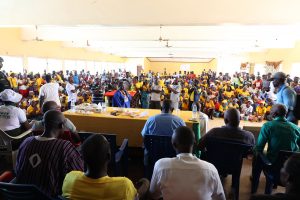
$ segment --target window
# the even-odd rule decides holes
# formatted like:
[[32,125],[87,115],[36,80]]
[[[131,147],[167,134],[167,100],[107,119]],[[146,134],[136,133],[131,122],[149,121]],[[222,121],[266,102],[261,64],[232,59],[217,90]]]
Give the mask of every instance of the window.
[[28,72],[38,73],[43,74],[45,69],[46,71],[47,69],[47,60],[43,58],[29,57],[28,58]]
[[254,75],[258,75],[258,73],[261,75],[266,74],[266,65],[264,64],[255,64],[254,69]]
[[65,65],[64,63],[65,69],[66,70],[68,70],[69,72],[73,72],[71,71],[76,70],[76,61],[72,60],[65,60]]
[[86,61],[76,61],[76,68],[77,72],[79,72],[83,70],[87,71],[86,70]]
[[3,58],[4,62],[3,61],[3,66],[2,70],[7,71],[5,72],[9,72],[11,71],[17,73],[23,73],[23,68],[24,70],[23,63],[23,59],[21,57],[5,56],[0,56]]
[[51,73],[52,71],[56,71],[57,72],[62,70],[62,60],[52,59],[48,59],[47,62],[47,71]]
[[293,77],[298,76],[299,78],[300,74],[300,63],[294,63],[293,62],[292,67],[290,74],[291,78],[295,78]]

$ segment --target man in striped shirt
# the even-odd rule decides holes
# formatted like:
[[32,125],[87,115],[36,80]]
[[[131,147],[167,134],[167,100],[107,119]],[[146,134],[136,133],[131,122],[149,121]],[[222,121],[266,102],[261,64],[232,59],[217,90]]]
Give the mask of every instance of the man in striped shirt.
[[50,196],[54,197],[61,194],[61,190],[64,178],[67,173],[73,170],[83,170],[83,162],[79,152],[75,148],[69,141],[61,140],[56,138],[64,131],[64,126],[65,118],[61,112],[54,110],[49,110],[44,115],[44,133],[40,136],[35,136],[27,138],[20,146],[16,165],[16,182],[22,184],[33,184],[40,188],[45,193]]

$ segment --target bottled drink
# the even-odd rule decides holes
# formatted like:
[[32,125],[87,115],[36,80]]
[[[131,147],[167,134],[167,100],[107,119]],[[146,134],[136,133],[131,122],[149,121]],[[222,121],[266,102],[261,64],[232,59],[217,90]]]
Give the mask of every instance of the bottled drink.
[[196,119],[197,117],[197,107],[196,103],[193,103],[192,108],[192,119]]
[[71,111],[74,112],[75,110],[75,102],[73,101],[71,101]]

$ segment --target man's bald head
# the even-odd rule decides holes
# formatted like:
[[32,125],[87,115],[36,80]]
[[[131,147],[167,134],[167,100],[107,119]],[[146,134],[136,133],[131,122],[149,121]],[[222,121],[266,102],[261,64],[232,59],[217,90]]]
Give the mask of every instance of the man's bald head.
[[224,116],[224,120],[225,124],[230,126],[237,127],[239,126],[240,120],[240,113],[237,109],[233,108],[229,108],[225,113]]
[[54,101],[48,101],[44,103],[42,107],[42,112],[45,113],[50,110],[57,110],[58,108],[58,106],[56,102]]
[[172,143],[177,153],[192,153],[193,146],[195,143],[195,137],[194,133],[191,128],[184,126],[180,126],[182,127],[178,127],[174,132],[172,136]]
[[44,120],[43,118],[45,132],[58,132],[62,130],[63,130],[63,124],[65,123],[65,119],[64,115],[60,112],[56,110],[48,110],[44,115]]
[[270,112],[273,117],[285,117],[287,113],[287,109],[285,105],[283,104],[277,104],[273,105],[271,110]]

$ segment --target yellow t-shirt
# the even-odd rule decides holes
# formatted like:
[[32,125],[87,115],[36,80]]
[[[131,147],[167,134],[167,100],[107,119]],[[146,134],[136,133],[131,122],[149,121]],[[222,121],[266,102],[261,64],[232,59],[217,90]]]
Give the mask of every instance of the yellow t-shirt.
[[16,88],[18,87],[17,79],[15,78],[9,77],[8,79],[10,83],[11,87]]
[[224,94],[226,97],[230,98],[234,96],[234,92],[232,91],[225,91]]
[[205,106],[207,108],[215,108],[215,104],[214,104],[213,100],[211,100],[207,102],[206,101]]
[[42,84],[43,80],[42,78],[38,78],[36,79],[36,83],[38,90],[39,90]]
[[266,112],[270,112],[272,107],[270,104],[268,107],[267,105]]
[[258,116],[263,116],[266,112],[266,108],[265,107],[261,107],[259,106],[256,108],[256,112]]
[[237,94],[240,94],[244,91],[242,89],[238,88],[235,90]]
[[240,96],[246,97],[250,96],[250,93],[247,91],[244,92],[243,90],[240,94],[242,95]]
[[63,185],[62,190],[63,193],[62,196],[68,199],[77,200],[99,200],[97,199],[106,200],[114,200],[118,199],[127,200],[132,200],[137,196],[137,192],[132,182],[128,178],[124,177],[111,177],[107,176],[97,179],[92,179],[85,176],[83,172],[79,171],[72,171],[66,175]]
[[35,113],[34,110],[33,106],[30,105],[27,109],[27,115],[36,115],[40,113],[40,109],[38,105],[36,112],[35,110]]

